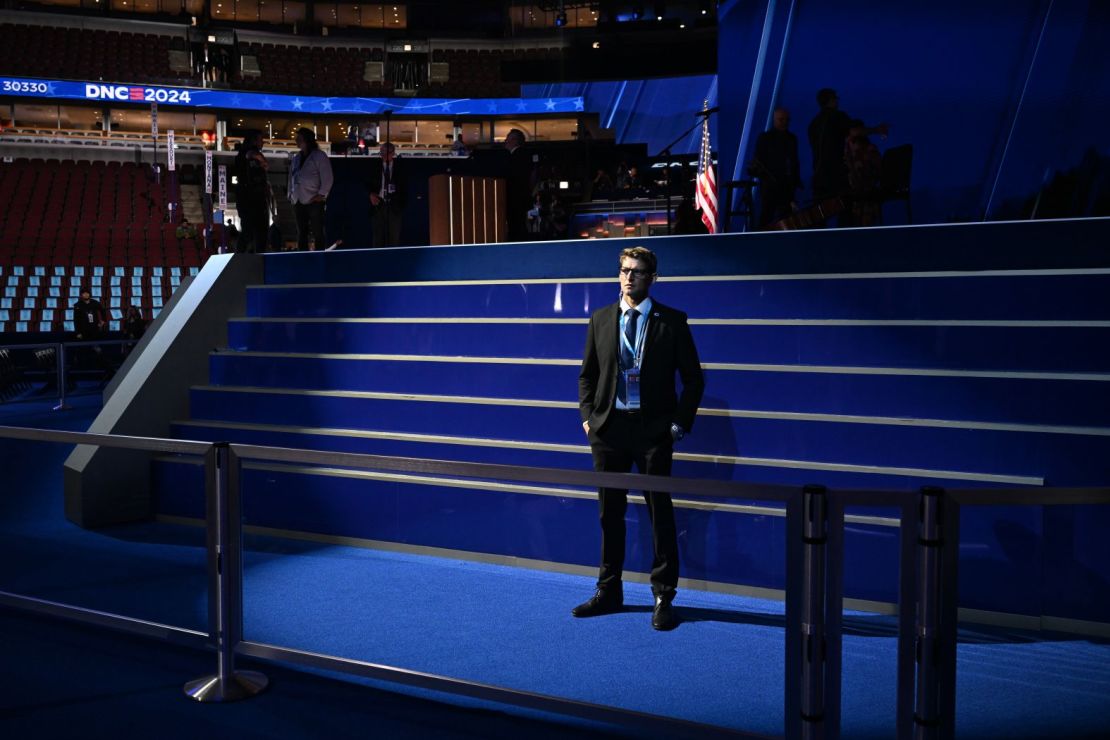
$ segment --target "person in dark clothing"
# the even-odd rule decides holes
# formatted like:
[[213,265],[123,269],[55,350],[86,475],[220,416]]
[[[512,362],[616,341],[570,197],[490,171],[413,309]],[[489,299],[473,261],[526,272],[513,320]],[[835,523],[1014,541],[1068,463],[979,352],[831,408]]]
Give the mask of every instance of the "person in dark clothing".
[[77,341],[92,341],[101,337],[107,326],[106,312],[98,301],[92,299],[91,294],[87,288],[81,291],[79,300],[73,304],[74,320]]
[[[123,320],[122,327],[125,338],[136,342],[141,339],[145,331],[147,324],[142,314],[141,307],[133,305],[128,308]],[[135,345],[129,344],[121,346],[121,353],[125,358],[133,350]]]
[[126,338],[132,340],[139,340],[145,332],[146,326],[146,321],[143,316],[140,307],[133,305],[127,309],[123,324],[123,331]]
[[533,189],[532,176],[534,167],[531,153],[525,146],[526,136],[521,130],[514,128],[508,132],[504,141],[505,148],[510,153],[507,169],[507,191],[506,200],[509,241],[524,241],[528,239],[528,213],[533,205],[532,193]]
[[396,159],[396,149],[394,143],[386,142],[379,147],[380,159],[374,163],[367,186],[371,208],[374,247],[394,247],[401,245],[401,228],[407,197],[407,182],[403,165],[399,165]]
[[249,130],[238,148],[233,168],[236,180],[235,197],[242,228],[239,234],[237,251],[253,253],[266,252],[269,223],[269,186],[267,178],[268,164],[262,152],[262,133],[257,130]]
[[[79,300],[72,305],[76,340],[81,341],[96,341],[103,336],[108,326],[107,313],[101,304],[92,298],[89,289],[82,289]],[[76,366],[104,371],[107,376],[107,365],[104,359],[102,346],[76,348],[72,359]]]
[[776,108],[773,114],[773,124],[771,129],[761,134],[757,140],[755,155],[749,169],[752,175],[759,179],[761,204],[759,222],[761,227],[790,215],[795,208],[795,192],[802,186],[798,156],[798,145],[796,136],[789,131],[790,113],[784,108]]
[[[839,99],[835,90],[826,88],[818,91],[817,100],[820,110],[808,127],[808,137],[813,155],[813,196],[815,201],[842,196],[849,188],[847,168],[844,161],[845,144],[853,118],[839,109]],[[865,129],[864,134],[878,133],[885,136],[889,127],[885,123]]]
[[[626,473],[635,465],[640,473],[667,476],[671,473],[673,449],[692,429],[704,389],[704,377],[686,314],[650,298],[649,292],[657,277],[657,257],[649,249],[634,247],[621,251],[619,265],[620,300],[593,312],[589,322],[585,350],[579,376],[579,403],[582,428],[590,445],[595,471]],[[623,570],[626,546],[627,489],[603,488],[599,490],[602,554],[595,596],[571,610],[575,618],[593,617],[623,611]],[[672,606],[679,574],[679,545],[672,500],[668,493],[644,491],[653,537],[653,559],[650,579],[655,602],[651,623],[656,630],[672,629],[679,622]],[[675,386],[680,377],[681,393]]]

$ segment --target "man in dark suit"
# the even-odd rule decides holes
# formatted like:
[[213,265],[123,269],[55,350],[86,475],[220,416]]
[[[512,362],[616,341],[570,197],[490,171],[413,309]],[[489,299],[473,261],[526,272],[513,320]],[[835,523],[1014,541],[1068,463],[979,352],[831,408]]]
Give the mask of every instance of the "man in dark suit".
[[367,184],[371,208],[374,247],[392,247],[399,246],[401,242],[401,229],[407,193],[407,185],[403,167],[396,163],[394,143],[386,142],[379,149],[380,159],[371,170],[370,179]]
[[[621,301],[594,312],[590,320],[585,351],[579,378],[579,401],[583,428],[590,442],[595,471],[629,472],[634,463],[641,474],[670,475],[674,443],[691,431],[705,385],[698,356],[685,314],[651,299],[648,292],[657,275],[657,257],[645,247],[624,249],[620,256]],[[625,550],[626,489],[599,489],[602,552],[596,595],[571,611],[578,618],[619,612],[623,606],[622,574]],[[664,631],[678,624],[672,605],[677,585],[679,568],[676,527],[671,497],[666,493],[644,491],[653,530],[654,559],[650,578],[655,601],[651,626]],[[674,377],[677,371],[682,383],[681,394],[676,393]]]

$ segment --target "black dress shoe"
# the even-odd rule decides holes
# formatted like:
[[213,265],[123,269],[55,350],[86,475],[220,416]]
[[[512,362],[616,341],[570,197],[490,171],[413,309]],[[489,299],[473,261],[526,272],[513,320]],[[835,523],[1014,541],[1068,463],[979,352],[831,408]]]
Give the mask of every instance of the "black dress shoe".
[[623,608],[623,594],[621,588],[610,588],[608,589],[598,589],[593,597],[572,609],[572,616],[580,618],[598,616],[620,612]]
[[670,599],[656,596],[655,605],[652,616],[652,627],[656,630],[664,631],[672,629],[678,625],[678,618]]

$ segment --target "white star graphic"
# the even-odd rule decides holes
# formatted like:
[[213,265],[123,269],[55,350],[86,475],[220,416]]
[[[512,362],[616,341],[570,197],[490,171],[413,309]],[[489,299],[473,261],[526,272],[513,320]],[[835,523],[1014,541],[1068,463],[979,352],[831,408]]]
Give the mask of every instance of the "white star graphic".
[[331,98],[327,98],[329,99],[324,99],[322,103],[321,102],[321,107],[326,111],[330,111],[332,108]]
[[233,95],[230,100],[233,105],[237,106],[241,104],[242,100],[241,96],[237,95]]
[[550,111],[554,110],[556,106],[555,102],[549,98],[545,104],[545,108]]
[[269,108],[273,106],[273,100],[268,96],[266,96],[261,99],[261,103],[264,107]]
[[292,100],[292,106],[297,110],[302,110],[304,105],[304,101],[300,100],[299,97]]
[[497,111],[497,106],[495,102],[491,101],[487,103],[487,110],[492,113]]
[[515,106],[517,111],[524,111],[527,107],[526,103],[522,100],[518,100]]
[[575,111],[584,111],[584,101],[580,98],[575,101]]

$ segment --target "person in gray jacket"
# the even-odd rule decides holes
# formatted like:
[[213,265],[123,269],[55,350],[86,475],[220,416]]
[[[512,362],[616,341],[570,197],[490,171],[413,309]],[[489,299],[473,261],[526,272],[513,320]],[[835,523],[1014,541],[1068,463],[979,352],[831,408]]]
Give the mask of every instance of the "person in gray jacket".
[[309,238],[311,234],[314,249],[323,250],[325,246],[324,225],[325,202],[333,184],[332,168],[327,156],[318,146],[314,132],[307,128],[299,128],[296,134],[296,143],[300,151],[293,156],[290,168],[288,192],[294,207],[298,234],[298,250],[309,250]]

